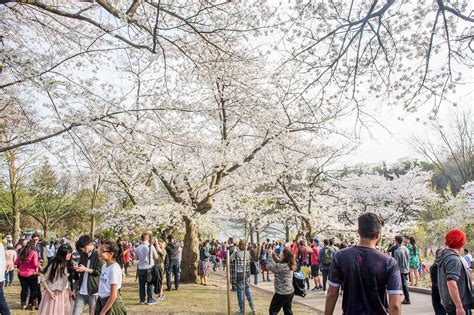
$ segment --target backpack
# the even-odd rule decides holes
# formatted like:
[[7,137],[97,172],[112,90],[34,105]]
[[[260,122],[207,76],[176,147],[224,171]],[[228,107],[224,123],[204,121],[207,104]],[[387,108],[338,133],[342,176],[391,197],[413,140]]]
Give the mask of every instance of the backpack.
[[301,271],[294,271],[293,276],[293,280],[294,294],[301,297],[305,297],[306,296],[305,287],[304,273]]
[[323,264],[326,265],[330,265],[332,263],[334,254],[334,250],[333,250],[329,247],[324,249],[323,260]]

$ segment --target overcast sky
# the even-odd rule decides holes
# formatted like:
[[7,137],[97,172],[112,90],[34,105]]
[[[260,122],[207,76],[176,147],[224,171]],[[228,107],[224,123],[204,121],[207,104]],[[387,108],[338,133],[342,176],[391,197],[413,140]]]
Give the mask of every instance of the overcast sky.
[[[374,124],[370,126],[370,136],[368,131],[362,131],[359,147],[355,152],[341,159],[341,163],[345,164],[366,163],[376,163],[386,161],[388,164],[393,163],[403,158],[417,158],[422,159],[422,157],[415,152],[409,140],[414,135],[425,137],[430,131],[427,113],[413,113],[405,114],[399,109],[384,107],[379,113],[378,120],[384,127]],[[473,109],[474,100],[473,96],[474,84],[471,83],[459,96],[460,102],[456,108],[448,103],[441,107],[437,117],[447,124],[454,111],[459,111]],[[403,121],[397,118],[402,117]]]

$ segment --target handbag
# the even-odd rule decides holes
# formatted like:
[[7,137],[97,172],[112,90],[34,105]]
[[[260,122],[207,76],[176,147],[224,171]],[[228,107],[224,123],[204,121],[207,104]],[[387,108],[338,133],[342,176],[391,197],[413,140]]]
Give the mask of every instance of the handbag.
[[252,257],[251,256],[250,267],[250,273],[253,275],[259,274],[259,272],[260,272],[258,263],[254,261]]

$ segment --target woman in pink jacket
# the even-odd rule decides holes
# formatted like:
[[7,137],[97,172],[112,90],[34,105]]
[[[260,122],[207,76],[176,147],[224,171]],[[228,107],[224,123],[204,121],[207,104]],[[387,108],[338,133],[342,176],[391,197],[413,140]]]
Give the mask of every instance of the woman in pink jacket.
[[21,305],[23,309],[26,309],[26,300],[29,290],[30,294],[28,306],[33,310],[35,309],[38,289],[38,277],[40,266],[38,255],[35,249],[34,241],[29,241],[26,245],[20,252],[18,258],[16,259],[15,264],[18,268],[18,277],[20,281],[21,287]]
[[5,254],[6,260],[5,281],[5,285],[7,286],[11,286],[13,281],[14,271],[14,262],[16,261],[17,257],[17,252],[13,249],[13,245],[8,245]]

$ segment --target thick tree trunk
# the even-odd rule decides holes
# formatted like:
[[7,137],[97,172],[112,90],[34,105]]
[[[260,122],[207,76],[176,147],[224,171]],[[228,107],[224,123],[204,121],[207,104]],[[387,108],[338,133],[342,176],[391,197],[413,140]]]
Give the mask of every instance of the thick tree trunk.
[[310,240],[312,236],[312,230],[310,222],[305,218],[302,218],[300,235],[298,236],[303,237],[307,240]]
[[184,245],[182,253],[181,269],[182,269],[180,280],[186,283],[195,283],[197,279],[198,258],[199,252],[199,241],[197,231],[197,227],[193,219],[185,216],[183,218],[185,225],[185,234]]
[[47,241],[48,236],[49,232],[49,224],[47,223],[43,225],[43,239],[46,243]]

